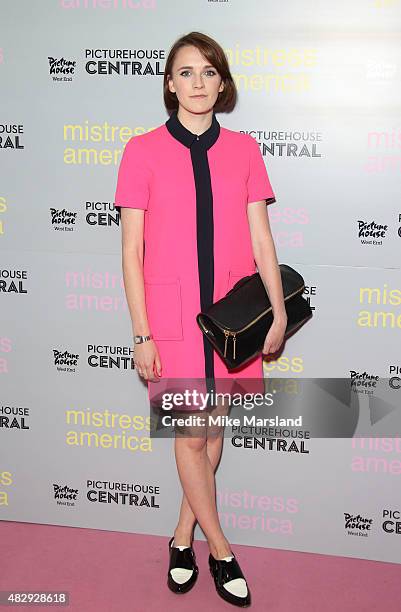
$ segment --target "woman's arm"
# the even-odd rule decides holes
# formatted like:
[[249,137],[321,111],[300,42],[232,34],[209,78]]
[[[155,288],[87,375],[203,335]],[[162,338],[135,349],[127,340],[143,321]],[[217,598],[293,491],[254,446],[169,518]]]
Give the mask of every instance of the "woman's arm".
[[[143,239],[144,229],[144,209],[121,208],[122,238],[122,266],[126,298],[131,318],[133,335],[147,335],[151,333],[147,316],[144,284],[143,265],[143,253],[144,243]],[[153,364],[155,364],[158,375],[161,376],[161,364],[155,342],[151,340],[135,346],[135,361],[139,374],[146,379],[157,380],[154,376]]]
[[122,208],[121,211],[122,235],[122,264],[124,283],[127,302],[131,316],[133,335],[147,335],[150,333],[146,310],[143,271],[143,245],[144,211],[140,209]]
[[266,337],[263,353],[275,352],[279,349],[284,339],[284,335],[287,324],[287,316],[285,308],[283,291],[280,271],[275,247],[270,226],[266,202],[264,201],[252,202],[247,205],[247,211],[254,256],[257,267],[270,299],[274,316],[273,323]]

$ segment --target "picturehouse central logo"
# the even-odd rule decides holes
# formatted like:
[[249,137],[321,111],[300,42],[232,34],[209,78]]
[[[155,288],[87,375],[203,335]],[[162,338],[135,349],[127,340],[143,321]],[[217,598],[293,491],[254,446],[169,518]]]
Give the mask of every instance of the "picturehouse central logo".
[[29,414],[29,408],[16,406],[0,405],[0,428],[9,429],[13,429],[26,430],[30,429],[28,424]]
[[263,157],[267,156],[288,157],[295,158],[299,157],[316,158],[322,158],[321,146],[323,138],[322,133],[305,130],[271,130],[255,129],[253,130],[240,130],[240,132],[250,135],[259,143]]
[[21,124],[0,124],[0,149],[24,149],[25,147],[22,141],[22,137],[24,133],[24,126]]
[[382,527],[383,531],[387,534],[397,535],[401,535],[401,512],[397,509],[392,509],[386,508],[382,510],[382,520],[383,518]]
[[25,282],[23,282],[27,280],[28,274],[27,270],[4,269],[0,269],[0,293],[15,293],[24,294],[28,293]]
[[87,498],[90,502],[117,505],[131,507],[151,509],[160,509],[160,486],[151,484],[123,482],[118,482],[95,480],[87,480]]
[[165,60],[165,49],[85,49],[85,58],[86,62],[85,67],[86,72],[91,75],[105,75],[109,76],[115,74],[121,76],[143,76],[150,77],[163,75],[164,71],[161,66],[161,62]]
[[93,368],[127,370],[134,370],[135,366],[134,361],[134,351],[131,346],[127,346],[100,344],[87,344],[87,361],[89,366]]

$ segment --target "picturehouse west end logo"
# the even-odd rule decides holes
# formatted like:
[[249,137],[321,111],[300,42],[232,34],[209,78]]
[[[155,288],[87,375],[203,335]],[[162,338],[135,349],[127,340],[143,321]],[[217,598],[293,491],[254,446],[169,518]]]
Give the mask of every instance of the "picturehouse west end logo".
[[388,225],[380,224],[373,221],[358,220],[358,237],[363,245],[378,246],[383,246],[383,240],[387,237]]
[[360,372],[352,370],[350,372],[351,388],[353,392],[357,393],[368,394],[368,395],[373,394],[374,389],[377,387],[379,380],[379,375],[369,374],[366,371]]
[[70,353],[68,350],[53,349],[53,354],[54,364],[59,372],[66,372],[70,373],[75,372],[77,367],[79,358],[79,354]]
[[49,73],[52,78],[54,82],[71,82],[75,73],[76,65],[76,60],[67,59],[63,57],[57,58],[48,55],[49,69]]
[[371,533],[371,529],[373,521],[373,519],[371,518],[364,517],[360,515],[353,515],[348,513],[344,513],[344,518],[345,522],[344,527],[347,531],[347,534],[353,536],[358,536],[367,537]]
[[61,485],[59,484],[53,483],[53,492],[54,498],[57,502],[57,504],[69,507],[74,506],[78,496],[78,489],[72,488],[65,484]]
[[62,210],[54,208],[50,208],[51,222],[52,227],[56,231],[73,231],[77,218],[77,212],[69,211],[64,208]]

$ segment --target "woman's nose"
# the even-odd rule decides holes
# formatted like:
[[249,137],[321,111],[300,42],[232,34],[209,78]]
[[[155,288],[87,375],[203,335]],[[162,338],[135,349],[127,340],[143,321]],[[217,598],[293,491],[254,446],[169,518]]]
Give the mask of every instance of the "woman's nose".
[[194,75],[194,83],[193,81],[194,86],[199,87],[203,87],[203,80],[201,75]]

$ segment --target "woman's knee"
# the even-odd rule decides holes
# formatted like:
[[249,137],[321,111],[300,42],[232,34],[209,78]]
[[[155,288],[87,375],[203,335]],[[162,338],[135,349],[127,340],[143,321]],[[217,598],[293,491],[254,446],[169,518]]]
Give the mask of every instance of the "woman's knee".
[[221,398],[218,404],[210,411],[208,420],[207,433],[207,437],[209,441],[220,438],[223,436],[225,428],[224,417],[228,415],[230,408],[228,401],[224,398]]
[[176,436],[176,443],[180,448],[184,448],[187,450],[194,452],[201,452],[206,449],[207,440],[206,436],[200,437],[196,437]]
[[175,436],[176,442],[180,444],[181,446],[193,451],[201,451],[206,445],[206,438],[207,430],[205,426],[189,425],[175,425]]

